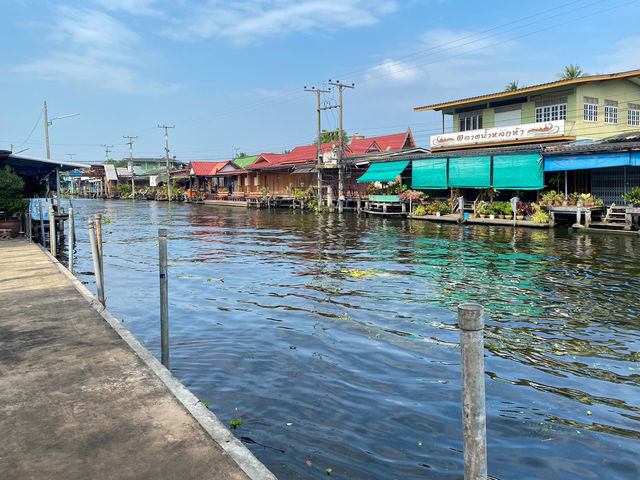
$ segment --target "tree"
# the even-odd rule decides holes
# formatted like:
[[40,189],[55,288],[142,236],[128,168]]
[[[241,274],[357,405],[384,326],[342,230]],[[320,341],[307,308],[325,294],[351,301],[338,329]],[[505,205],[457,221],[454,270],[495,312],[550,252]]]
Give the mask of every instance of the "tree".
[[564,67],[564,71],[557,76],[562,80],[569,80],[578,78],[583,77],[587,75],[578,65],[571,64]]
[[110,159],[104,161],[103,164],[112,164],[116,167],[124,167],[128,166],[128,161],[126,160],[122,160],[118,161],[116,160]]
[[510,92],[518,90],[520,88],[518,84],[518,81],[511,81],[513,82],[509,82],[505,87],[505,92]]
[[[338,142],[339,140],[338,130],[327,131],[323,129],[321,132],[321,140],[323,144],[327,143]],[[346,131],[344,129],[342,132],[343,137],[343,141],[345,144],[349,142],[349,138]],[[313,142],[313,145],[317,145],[317,140]]]
[[246,158],[248,156],[246,152],[240,152],[237,156],[236,158]]

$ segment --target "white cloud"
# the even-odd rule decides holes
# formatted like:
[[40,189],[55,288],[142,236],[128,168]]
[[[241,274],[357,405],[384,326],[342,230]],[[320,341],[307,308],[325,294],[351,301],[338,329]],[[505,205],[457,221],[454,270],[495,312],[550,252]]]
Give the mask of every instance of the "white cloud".
[[405,62],[387,59],[385,61],[368,69],[364,76],[365,82],[371,86],[388,85],[389,83],[398,84],[411,84],[424,78],[424,72],[411,62]]
[[161,13],[157,10],[153,9],[152,6],[157,3],[158,0],[94,0],[94,2],[110,11],[124,11],[134,15],[157,15]]
[[264,37],[273,37],[285,35],[292,32],[331,31],[343,28],[370,26],[379,23],[383,16],[394,12],[397,8],[396,2],[389,0],[305,0],[301,1],[289,0],[246,0],[233,2],[210,0],[205,4],[195,9],[192,15],[178,21],[178,26],[164,32],[170,37],[182,40],[198,39],[214,37],[230,38],[236,44],[248,44],[253,43]]
[[17,72],[35,77],[58,81],[71,84],[87,84],[93,87],[117,91],[124,93],[147,92],[160,87],[156,82],[147,81],[141,71],[143,57],[139,52],[142,42],[139,36],[108,14],[94,10],[63,7],[58,9],[60,18],[51,31],[49,38],[52,49],[48,56],[16,67]]

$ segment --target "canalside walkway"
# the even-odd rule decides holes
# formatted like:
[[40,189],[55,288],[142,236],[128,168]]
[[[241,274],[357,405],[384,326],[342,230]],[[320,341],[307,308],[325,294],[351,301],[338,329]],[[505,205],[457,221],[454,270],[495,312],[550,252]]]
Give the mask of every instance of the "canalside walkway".
[[177,479],[266,480],[275,478],[249,451],[112,316],[100,306],[84,287],[37,245],[21,240],[0,241],[0,433],[0,476],[3,480],[32,478],[63,479]]

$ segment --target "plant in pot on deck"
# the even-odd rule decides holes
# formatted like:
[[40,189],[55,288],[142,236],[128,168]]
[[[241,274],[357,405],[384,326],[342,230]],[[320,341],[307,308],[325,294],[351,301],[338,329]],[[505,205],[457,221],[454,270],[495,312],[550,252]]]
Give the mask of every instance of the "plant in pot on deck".
[[22,197],[22,191],[24,187],[24,183],[21,177],[11,171],[11,168],[7,165],[4,169],[0,169],[0,229],[7,229],[11,230],[11,236],[16,237],[20,229],[20,223],[19,214],[26,212],[30,203]]
[[640,187],[636,186],[629,192],[623,195],[622,196],[623,200],[629,205],[634,206],[640,204]]
[[490,206],[487,202],[483,201],[480,201],[477,206],[477,207],[476,211],[480,218],[484,218],[491,213],[490,210]]

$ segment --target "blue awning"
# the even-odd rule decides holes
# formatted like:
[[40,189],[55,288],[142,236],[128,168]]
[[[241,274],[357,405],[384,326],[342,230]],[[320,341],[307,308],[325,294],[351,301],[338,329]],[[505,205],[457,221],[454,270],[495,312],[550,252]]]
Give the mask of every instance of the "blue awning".
[[570,170],[590,169],[622,166],[629,165],[640,165],[640,152],[620,152],[598,153],[578,155],[554,156],[544,156],[544,171],[548,172]]

